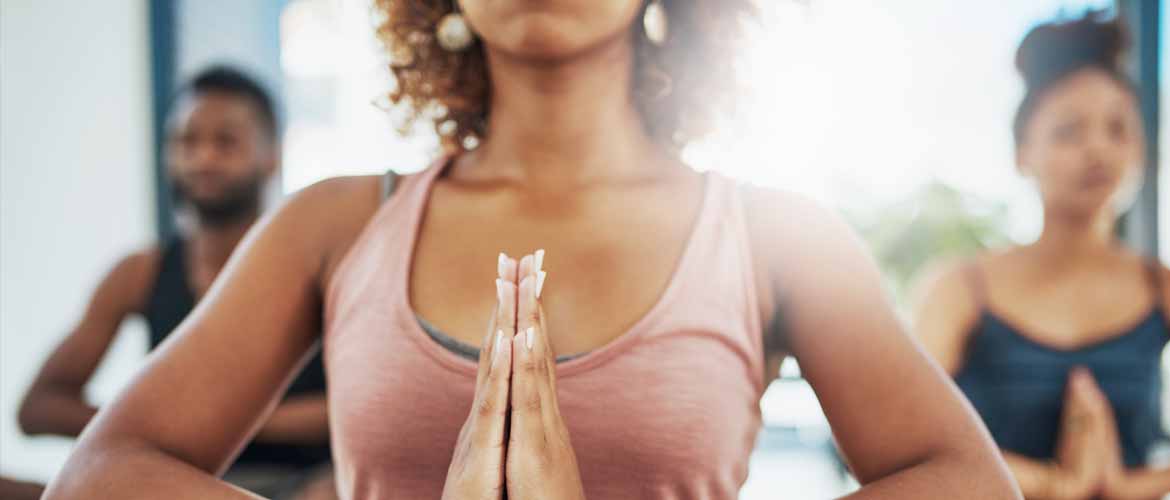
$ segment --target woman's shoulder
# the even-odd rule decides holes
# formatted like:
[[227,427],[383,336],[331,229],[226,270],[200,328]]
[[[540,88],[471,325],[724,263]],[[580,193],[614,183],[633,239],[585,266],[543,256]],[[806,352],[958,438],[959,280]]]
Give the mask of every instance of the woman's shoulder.
[[269,216],[264,231],[287,237],[281,238],[296,251],[319,264],[318,271],[326,278],[339,259],[357,237],[378,208],[381,200],[381,175],[357,175],[331,178],[319,181],[292,194]]
[[805,285],[808,280],[819,281],[818,274],[827,272],[831,269],[859,269],[876,271],[876,266],[867,245],[844,217],[831,207],[802,194],[776,189],[744,185],[741,190],[745,208],[745,220],[754,253],[763,266],[756,268],[782,287]]
[[1158,283],[1160,295],[1160,303],[1163,313],[1168,315],[1167,321],[1170,323],[1170,269],[1163,263],[1159,261],[1156,266]]
[[766,188],[744,186],[742,190],[745,209],[745,219],[757,276],[775,295],[773,300],[794,304],[850,292],[844,289],[866,288],[862,284],[881,283],[881,278],[876,263],[863,240],[841,215],[826,205],[801,194]]
[[969,256],[958,256],[937,258],[923,266],[914,279],[911,289],[910,301],[917,316],[936,314],[953,318],[960,322],[966,318],[971,318],[978,314],[984,290],[988,262],[995,258],[994,254],[985,253]]
[[1148,264],[1148,268],[1152,271],[1153,284],[1158,294],[1159,305],[1164,314],[1168,315],[1168,323],[1170,323],[1170,269],[1163,260],[1156,256],[1140,256]]
[[767,294],[761,298],[769,302],[778,301],[800,278],[793,273],[802,267],[816,247],[822,247],[848,233],[839,217],[822,204],[798,193],[772,188],[767,188],[744,183],[738,186],[743,204],[744,221],[753,261],[760,287]]
[[978,301],[978,295],[983,293],[989,276],[999,274],[1006,263],[1010,264],[1018,250],[1014,247],[997,249],[984,249],[971,254],[951,256],[941,256],[926,263],[917,274],[914,287],[915,299],[939,293],[973,303]]
[[788,251],[797,252],[835,239],[852,238],[854,233],[839,215],[822,203],[799,193],[744,184],[740,188],[743,199],[746,224],[754,245],[767,254]]
[[335,177],[319,181],[290,195],[278,210],[274,218],[274,224],[295,224],[304,229],[311,229],[327,232],[356,223],[366,215],[370,215],[378,206],[380,199],[380,175],[360,175],[354,176]]

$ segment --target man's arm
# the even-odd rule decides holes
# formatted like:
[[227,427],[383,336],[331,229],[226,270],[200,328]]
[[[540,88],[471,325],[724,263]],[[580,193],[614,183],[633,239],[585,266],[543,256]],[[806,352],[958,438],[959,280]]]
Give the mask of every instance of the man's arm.
[[111,343],[125,317],[141,309],[156,267],[157,251],[153,249],[130,255],[122,260],[107,274],[93,294],[80,322],[55,349],[41,368],[25,396],[20,407],[18,419],[22,431],[27,435],[49,434],[77,437],[97,411],[84,398],[84,389]]
[[[155,350],[144,368],[115,401],[104,406],[78,442],[66,464],[47,489],[45,499],[220,498],[259,498],[216,478],[261,427],[297,370],[302,367],[321,331],[321,285],[328,282],[328,266],[341,256],[379,205],[377,177],[325,180],[296,194],[249,231],[202,300],[161,347]],[[239,335],[241,325],[247,325],[249,335]]]
[[37,483],[15,480],[3,477],[0,477],[0,497],[9,500],[35,500],[40,498],[44,491],[44,486]]

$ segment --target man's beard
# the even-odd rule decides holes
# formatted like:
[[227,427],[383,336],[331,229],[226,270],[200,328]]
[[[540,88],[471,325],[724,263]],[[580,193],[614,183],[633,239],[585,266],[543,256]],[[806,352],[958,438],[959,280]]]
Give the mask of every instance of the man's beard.
[[186,186],[180,180],[172,179],[171,187],[176,206],[184,206],[193,210],[198,217],[200,224],[211,226],[224,226],[254,217],[259,213],[263,185],[265,178],[261,170],[257,168],[251,174],[230,181],[219,195],[212,199],[193,199],[186,190]]

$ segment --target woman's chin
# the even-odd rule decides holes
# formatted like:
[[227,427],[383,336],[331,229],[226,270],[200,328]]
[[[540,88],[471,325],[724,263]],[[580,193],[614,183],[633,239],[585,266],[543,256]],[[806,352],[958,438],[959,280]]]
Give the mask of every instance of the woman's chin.
[[511,18],[499,33],[486,41],[492,49],[513,57],[547,61],[554,61],[568,59],[592,49],[614,37],[612,31],[625,31],[620,24],[599,32],[596,26],[587,26],[580,20],[552,14],[534,13]]
[[507,39],[496,45],[497,50],[511,56],[526,59],[556,60],[570,57],[579,50],[582,44],[569,34],[562,30],[542,27],[531,29],[519,30],[511,34]]
[[1092,218],[1106,211],[1110,211],[1114,216],[1119,214],[1118,200],[1111,198],[1108,193],[1080,193],[1079,196],[1073,196],[1055,205],[1063,213],[1065,217],[1082,218]]

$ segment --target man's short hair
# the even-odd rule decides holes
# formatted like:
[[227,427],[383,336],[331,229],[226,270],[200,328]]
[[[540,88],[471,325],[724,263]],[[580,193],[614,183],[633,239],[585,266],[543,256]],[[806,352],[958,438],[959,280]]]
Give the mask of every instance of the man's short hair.
[[279,125],[274,104],[268,92],[257,81],[240,70],[224,65],[215,65],[201,71],[180,87],[175,96],[173,102],[177,102],[184,97],[190,95],[196,96],[212,93],[218,93],[232,95],[244,98],[253,103],[262,129],[270,138],[275,140],[278,136]]

